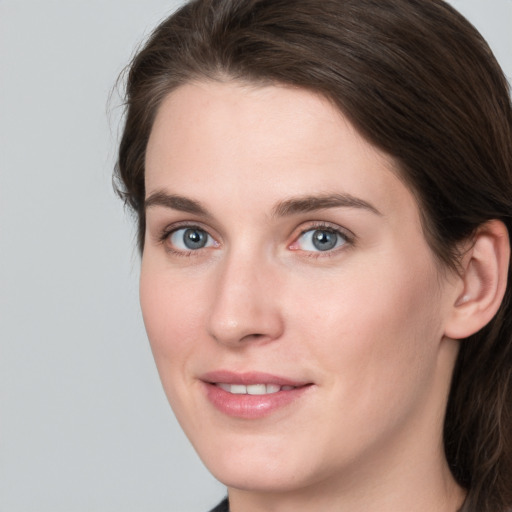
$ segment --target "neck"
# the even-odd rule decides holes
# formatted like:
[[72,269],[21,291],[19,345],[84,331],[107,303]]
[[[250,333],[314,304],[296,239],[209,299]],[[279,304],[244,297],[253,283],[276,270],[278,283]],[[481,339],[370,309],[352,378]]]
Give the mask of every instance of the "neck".
[[258,492],[229,488],[230,512],[309,512],[314,509],[324,512],[427,512],[456,512],[462,507],[466,493],[454,480],[446,464],[437,464],[435,471],[433,466],[426,468],[425,461],[411,462],[407,468],[395,471],[390,467],[387,473],[379,478],[371,469],[360,469],[350,476],[346,474],[340,479],[324,480],[298,490]]

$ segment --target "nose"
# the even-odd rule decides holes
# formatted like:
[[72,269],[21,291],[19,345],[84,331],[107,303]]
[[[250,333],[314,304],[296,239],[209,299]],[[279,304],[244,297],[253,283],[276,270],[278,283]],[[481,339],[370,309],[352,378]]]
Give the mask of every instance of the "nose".
[[283,332],[284,324],[280,308],[276,271],[270,263],[248,256],[237,257],[233,255],[222,263],[218,271],[212,302],[211,312],[209,317],[208,328],[210,336],[218,342],[233,347],[242,347],[251,341],[268,342],[278,339]]

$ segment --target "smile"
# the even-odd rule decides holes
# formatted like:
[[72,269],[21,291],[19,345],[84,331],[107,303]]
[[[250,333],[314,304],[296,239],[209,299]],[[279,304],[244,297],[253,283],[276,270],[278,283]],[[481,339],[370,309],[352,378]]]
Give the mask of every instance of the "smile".
[[248,420],[261,419],[273,414],[280,410],[299,406],[314,386],[312,382],[268,374],[260,372],[246,372],[242,373],[220,370],[201,375],[202,387],[208,402],[219,412],[226,416]]
[[245,394],[250,395],[265,395],[277,393],[281,391],[290,391],[296,388],[288,385],[282,386],[275,384],[253,384],[249,385],[239,384],[216,383],[216,387],[217,386],[227,392],[232,394],[243,395]]

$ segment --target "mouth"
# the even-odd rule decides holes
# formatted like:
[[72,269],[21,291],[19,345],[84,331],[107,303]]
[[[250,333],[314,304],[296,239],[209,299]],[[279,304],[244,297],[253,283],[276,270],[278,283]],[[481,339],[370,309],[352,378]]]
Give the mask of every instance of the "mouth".
[[248,385],[240,384],[216,383],[211,383],[227,392],[232,394],[239,395],[268,395],[280,392],[281,391],[290,391],[297,388],[295,386],[285,385],[281,386],[276,384],[252,384]]
[[281,409],[293,407],[293,404],[300,404],[308,389],[314,386],[312,382],[299,381],[258,372],[246,373],[237,373],[225,371],[217,371],[202,376],[201,380],[203,383],[207,398],[216,410],[228,416],[244,419],[256,419],[266,417]]

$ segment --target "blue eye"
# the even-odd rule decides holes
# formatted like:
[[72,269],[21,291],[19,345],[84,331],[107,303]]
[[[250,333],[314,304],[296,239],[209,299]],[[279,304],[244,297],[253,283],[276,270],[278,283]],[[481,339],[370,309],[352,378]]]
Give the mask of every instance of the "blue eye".
[[305,251],[326,252],[337,248],[347,243],[347,238],[341,233],[333,229],[321,228],[316,228],[303,232],[294,245],[296,248]]
[[169,236],[169,240],[173,248],[179,251],[192,251],[208,247],[215,246],[215,242],[211,236],[205,231],[196,227],[188,227],[175,230]]

